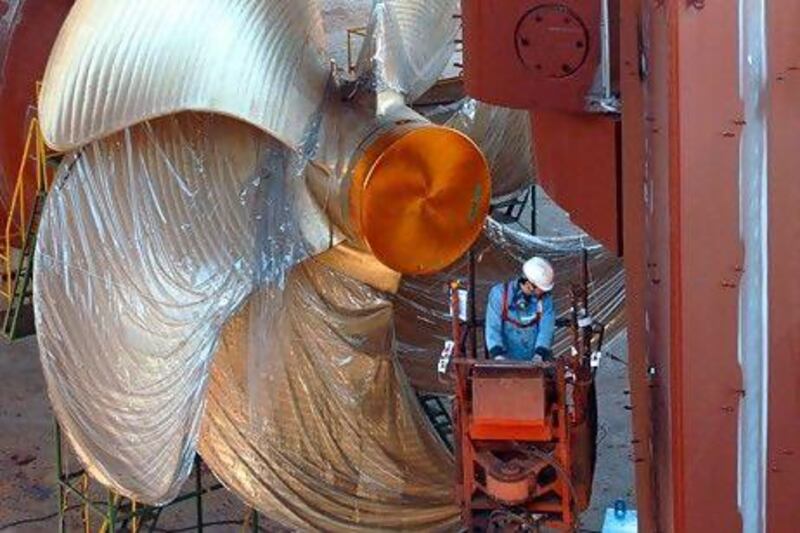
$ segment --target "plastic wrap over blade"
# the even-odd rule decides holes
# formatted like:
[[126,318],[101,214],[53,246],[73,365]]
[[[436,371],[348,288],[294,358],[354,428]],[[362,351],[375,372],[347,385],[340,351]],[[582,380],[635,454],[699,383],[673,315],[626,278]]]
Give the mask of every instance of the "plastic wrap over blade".
[[408,101],[414,101],[434,85],[450,63],[455,52],[460,23],[456,16],[460,11],[459,0],[375,0],[366,39],[358,60],[357,75],[372,77],[378,91],[393,91],[403,94]]
[[[213,366],[199,451],[216,476],[248,503],[284,525],[301,531],[452,530],[459,514],[453,496],[454,462],[423,414],[393,353],[393,306],[383,294],[332,269],[312,258],[292,269],[283,290],[271,288],[257,292],[227,324]],[[268,364],[260,385],[265,393],[260,420],[253,420],[244,391],[250,378],[244,363],[254,350],[266,352]]]
[[41,359],[53,409],[70,442],[92,477],[122,494],[151,505],[171,501],[191,470],[205,394],[208,368],[223,323],[251,291],[258,238],[252,215],[262,181],[270,179],[271,170],[264,165],[286,149],[252,126],[222,116],[183,114],[145,123],[89,145],[62,165],[61,174],[50,194],[41,224],[35,261],[35,304]]
[[205,111],[233,116],[261,128],[293,148],[300,146],[309,120],[322,100],[328,72],[324,59],[324,35],[320,13],[314,0],[169,0],[78,0],[64,25],[55,46],[45,76],[40,105],[44,137],[53,148],[66,151],[149,119],[182,111]]
[[535,179],[534,156],[532,152],[532,139],[530,117],[527,111],[510,109],[491,105],[467,98],[461,104],[457,112],[445,124],[468,135],[481,149],[489,163],[492,173],[492,193],[495,198],[517,193],[523,188],[532,185]]

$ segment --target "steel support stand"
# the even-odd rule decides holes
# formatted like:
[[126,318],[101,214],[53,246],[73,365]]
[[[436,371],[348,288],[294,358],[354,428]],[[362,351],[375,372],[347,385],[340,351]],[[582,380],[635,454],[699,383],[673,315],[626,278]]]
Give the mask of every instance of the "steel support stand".
[[477,343],[477,303],[476,305],[477,293],[476,260],[474,247],[469,250],[469,285],[468,289],[469,311],[469,327],[471,350],[471,355],[472,359],[477,359],[478,354]]
[[[196,530],[201,533],[204,529],[203,495],[223,488],[222,484],[216,483],[207,487],[203,486],[202,461],[198,456],[195,460],[195,486],[193,491],[180,496],[164,507],[153,507],[141,505],[134,501],[123,498],[109,489],[105,503],[92,502],[88,474],[82,470],[71,473],[66,470],[62,432],[57,421],[54,425],[55,432],[58,510],[58,533],[67,533],[66,514],[69,509],[68,500],[70,493],[75,496],[81,511],[84,533],[91,533],[91,515],[103,521],[98,533],[114,533],[121,527],[136,533],[144,528],[154,532],[161,512],[165,509],[194,498],[197,517]],[[253,510],[253,531],[258,531],[258,514]]]
[[202,504],[203,492],[202,476],[201,461],[199,455],[195,455],[195,487],[197,495],[196,502],[197,526],[197,532],[202,533],[204,524],[203,523],[203,508]]
[[65,518],[67,502],[66,492],[60,481],[64,478],[63,458],[62,455],[61,432],[60,427],[56,422],[55,427],[56,462],[57,476],[58,504],[58,533],[65,533]]
[[[113,491],[109,490],[107,493],[107,515],[106,522],[101,529],[101,533],[105,533],[107,531],[110,533],[116,533],[117,513],[118,498]],[[88,495],[84,495],[84,497],[88,497]]]

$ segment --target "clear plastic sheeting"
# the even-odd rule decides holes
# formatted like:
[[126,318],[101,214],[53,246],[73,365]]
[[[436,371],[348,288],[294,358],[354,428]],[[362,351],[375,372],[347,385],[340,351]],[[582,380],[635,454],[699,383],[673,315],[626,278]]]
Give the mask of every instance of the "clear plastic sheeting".
[[258,239],[255,209],[264,180],[279,180],[285,168],[268,167],[275,161],[283,162],[282,147],[251,126],[221,116],[181,114],[138,126],[87,146],[65,162],[48,200],[40,228],[35,265],[35,303],[41,358],[52,406],[71,444],[94,478],[123,494],[152,505],[168,502],[174,497],[191,469],[205,394],[208,366],[224,321],[251,292]]
[[532,152],[532,136],[529,112],[524,110],[516,110],[500,107],[467,98],[460,103],[457,111],[451,116],[445,124],[469,136],[481,148],[493,174],[492,193],[495,198],[507,196],[533,184],[535,179],[534,156]]
[[[589,277],[589,305],[592,316],[598,321],[607,324],[606,342],[610,343],[616,335],[624,330],[625,283],[621,260],[584,235],[579,234],[571,237],[536,237],[489,219],[483,236],[473,248],[475,256],[477,318],[483,320],[489,291],[493,285],[520,278],[522,262],[535,255],[545,257],[553,263],[556,272],[555,305],[559,316],[568,312],[571,306],[570,290],[573,285],[582,286],[584,249],[587,253]],[[466,256],[458,263],[438,275],[422,277],[405,277],[394,300],[396,305],[398,354],[414,388],[421,391],[447,393],[452,391],[452,382],[437,375],[437,362],[445,341],[452,337],[447,294],[448,283],[455,279],[469,281],[469,262]],[[565,329],[558,329],[553,348],[557,356],[567,353],[571,345],[570,332]],[[483,331],[478,332],[479,345],[483,346]]]
[[64,152],[149,119],[184,111],[204,111],[229,115],[259,127],[295,149],[302,143],[306,126],[322,100],[329,69],[325,62],[325,39],[321,15],[316,0],[269,1],[213,0],[77,0],[59,35],[45,75],[40,108],[43,132],[50,147]]
[[455,52],[460,23],[456,15],[460,13],[460,2],[456,0],[375,0],[366,38],[357,65],[358,76],[368,75],[375,84],[378,92],[391,91],[404,95],[409,102],[413,102],[434,85],[450,63]]
[[[279,333],[261,325],[282,308],[282,288],[287,271],[307,257],[339,250],[330,265],[362,264],[350,271],[383,287],[397,286],[397,274],[359,262],[360,251],[344,252],[337,213],[354,155],[369,136],[403,119],[425,121],[398,97],[384,99],[384,107],[375,108],[375,94],[367,92],[342,98],[339,85],[324,67],[321,24],[316,2],[178,0],[165,6],[159,1],[78,0],[66,21],[47,68],[40,110],[45,137],[54,149],[74,149],[48,202],[37,247],[35,293],[41,355],[52,403],[64,431],[91,475],[114,490],[144,503],[159,504],[172,500],[191,467],[203,406],[208,367],[223,324],[256,287],[276,298],[253,319],[246,360],[249,430],[257,431],[267,423],[269,391],[261,386],[270,378]],[[404,32],[424,10],[402,2],[386,2]],[[403,80],[415,84],[418,73],[438,77],[439,72],[411,70]]]
[[[453,496],[454,462],[424,417],[394,353],[394,307],[384,294],[312,258],[292,269],[283,292],[267,289],[256,293],[226,326],[212,369],[207,408],[200,445],[201,455],[221,481],[260,511],[287,526],[304,530],[349,531],[401,530],[429,531],[454,529],[459,514]],[[269,350],[269,370],[261,385],[265,393],[264,418],[256,425],[249,420],[246,391],[247,372],[243,362],[251,357],[250,350]]]

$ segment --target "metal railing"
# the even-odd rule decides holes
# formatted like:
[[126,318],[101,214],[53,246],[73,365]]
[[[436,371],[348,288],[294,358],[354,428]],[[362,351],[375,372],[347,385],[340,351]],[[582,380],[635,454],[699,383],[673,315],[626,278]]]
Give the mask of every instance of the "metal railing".
[[16,261],[15,250],[23,248],[28,238],[27,231],[29,225],[33,204],[27,201],[41,192],[47,192],[51,186],[53,177],[49,171],[47,163],[48,154],[37,116],[33,117],[28,127],[25,144],[5,223],[0,250],[0,272],[2,279],[0,286],[0,295],[9,302],[13,294]]

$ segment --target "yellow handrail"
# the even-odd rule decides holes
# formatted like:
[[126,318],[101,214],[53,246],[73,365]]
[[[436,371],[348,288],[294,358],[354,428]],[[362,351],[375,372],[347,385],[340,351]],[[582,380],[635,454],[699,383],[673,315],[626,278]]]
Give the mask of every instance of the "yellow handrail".
[[[34,155],[35,165],[35,180],[36,194],[48,191],[52,181],[48,175],[47,164],[47,151],[41,131],[38,119],[35,117],[31,119],[11,201],[7,215],[4,231],[3,249],[0,253],[0,259],[4,279],[0,286],[0,295],[10,302],[13,292],[13,280],[14,268],[12,251],[15,238],[19,240],[23,249],[28,237],[27,232],[30,214],[26,207],[26,186],[29,180],[27,171],[32,150]],[[17,231],[13,230],[16,221]]]

